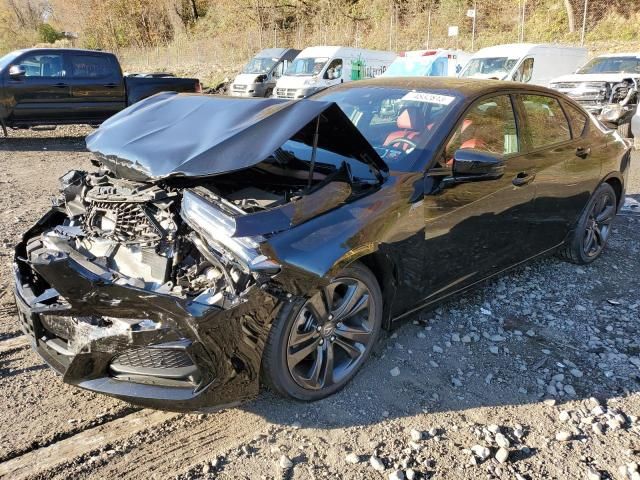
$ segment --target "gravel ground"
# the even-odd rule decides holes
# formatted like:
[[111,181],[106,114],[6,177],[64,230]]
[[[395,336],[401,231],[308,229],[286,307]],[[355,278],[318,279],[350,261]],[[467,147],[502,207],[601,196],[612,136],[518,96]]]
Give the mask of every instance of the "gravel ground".
[[[21,340],[11,296],[10,271],[11,250],[19,235],[48,208],[48,198],[56,193],[58,177],[70,168],[91,168],[82,138],[91,130],[67,126],[54,132],[13,132],[10,140],[0,140],[0,221],[3,227],[0,237],[0,410],[0,476],[4,478],[140,478],[303,479],[314,478],[383,479],[422,478],[453,479],[601,479],[640,480],[640,270],[640,213],[628,212],[618,217],[606,254],[591,266],[577,267],[550,257],[518,269],[432,311],[417,314],[383,339],[371,360],[349,386],[331,398],[311,404],[288,401],[266,392],[246,406],[206,415],[189,415],[141,410],[118,401],[64,385]],[[635,154],[627,194],[640,201],[640,154]]]

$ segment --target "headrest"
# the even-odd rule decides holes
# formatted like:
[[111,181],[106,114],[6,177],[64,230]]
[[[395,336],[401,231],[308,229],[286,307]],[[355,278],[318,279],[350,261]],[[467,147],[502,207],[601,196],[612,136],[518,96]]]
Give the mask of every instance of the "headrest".
[[418,107],[406,107],[397,118],[397,127],[401,129],[417,131],[422,131],[426,129],[426,124],[425,119],[421,111]]

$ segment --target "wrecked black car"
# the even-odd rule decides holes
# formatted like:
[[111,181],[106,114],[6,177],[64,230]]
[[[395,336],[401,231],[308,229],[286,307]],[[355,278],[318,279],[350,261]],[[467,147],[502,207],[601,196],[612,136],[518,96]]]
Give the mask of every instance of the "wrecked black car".
[[175,410],[199,410],[233,404],[256,395],[262,382],[283,395],[302,400],[321,399],[345,386],[370,354],[382,328],[420,308],[432,305],[526,260],[556,252],[572,262],[587,264],[601,255],[622,200],[629,156],[625,141],[590,118],[576,103],[550,90],[527,85],[477,80],[387,78],[349,83],[298,102],[160,93],[115,115],[86,140],[98,166],[94,172],[72,171],[61,178],[61,194],[50,211],[25,234],[15,253],[15,288],[20,320],[36,351],[69,383],[146,406]]

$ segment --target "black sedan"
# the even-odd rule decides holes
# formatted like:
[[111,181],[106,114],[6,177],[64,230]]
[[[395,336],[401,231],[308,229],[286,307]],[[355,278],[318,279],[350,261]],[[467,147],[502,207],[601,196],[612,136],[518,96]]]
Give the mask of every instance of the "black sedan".
[[296,102],[162,93],[118,113],[87,139],[88,148],[95,153],[96,172],[72,171],[61,178],[61,194],[55,206],[25,234],[15,253],[15,288],[20,320],[36,351],[69,383],[147,406],[175,410],[193,410],[237,403],[257,394],[261,381],[285,396],[310,401],[332,394],[349,382],[365,361],[381,332],[399,318],[456,294],[521,263],[553,252],[578,265],[594,261],[602,252],[623,199],[630,154],[622,138],[593,119],[575,102],[550,90],[522,84],[477,80],[387,78],[348,83]]

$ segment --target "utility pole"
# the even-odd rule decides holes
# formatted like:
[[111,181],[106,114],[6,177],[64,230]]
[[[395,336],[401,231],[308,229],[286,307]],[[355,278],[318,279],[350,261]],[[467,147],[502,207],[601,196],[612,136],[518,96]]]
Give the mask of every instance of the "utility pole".
[[581,46],[585,45],[584,44],[585,37],[586,31],[586,26],[588,7],[588,0],[584,0],[584,1],[583,22],[581,36]]
[[471,50],[473,53],[474,49],[476,30],[477,7],[477,3],[476,0],[474,0],[473,9],[472,30],[472,35]]
[[431,28],[432,8],[432,3],[433,5],[432,1],[429,6],[428,17],[427,35],[426,48],[429,49],[430,43]]

